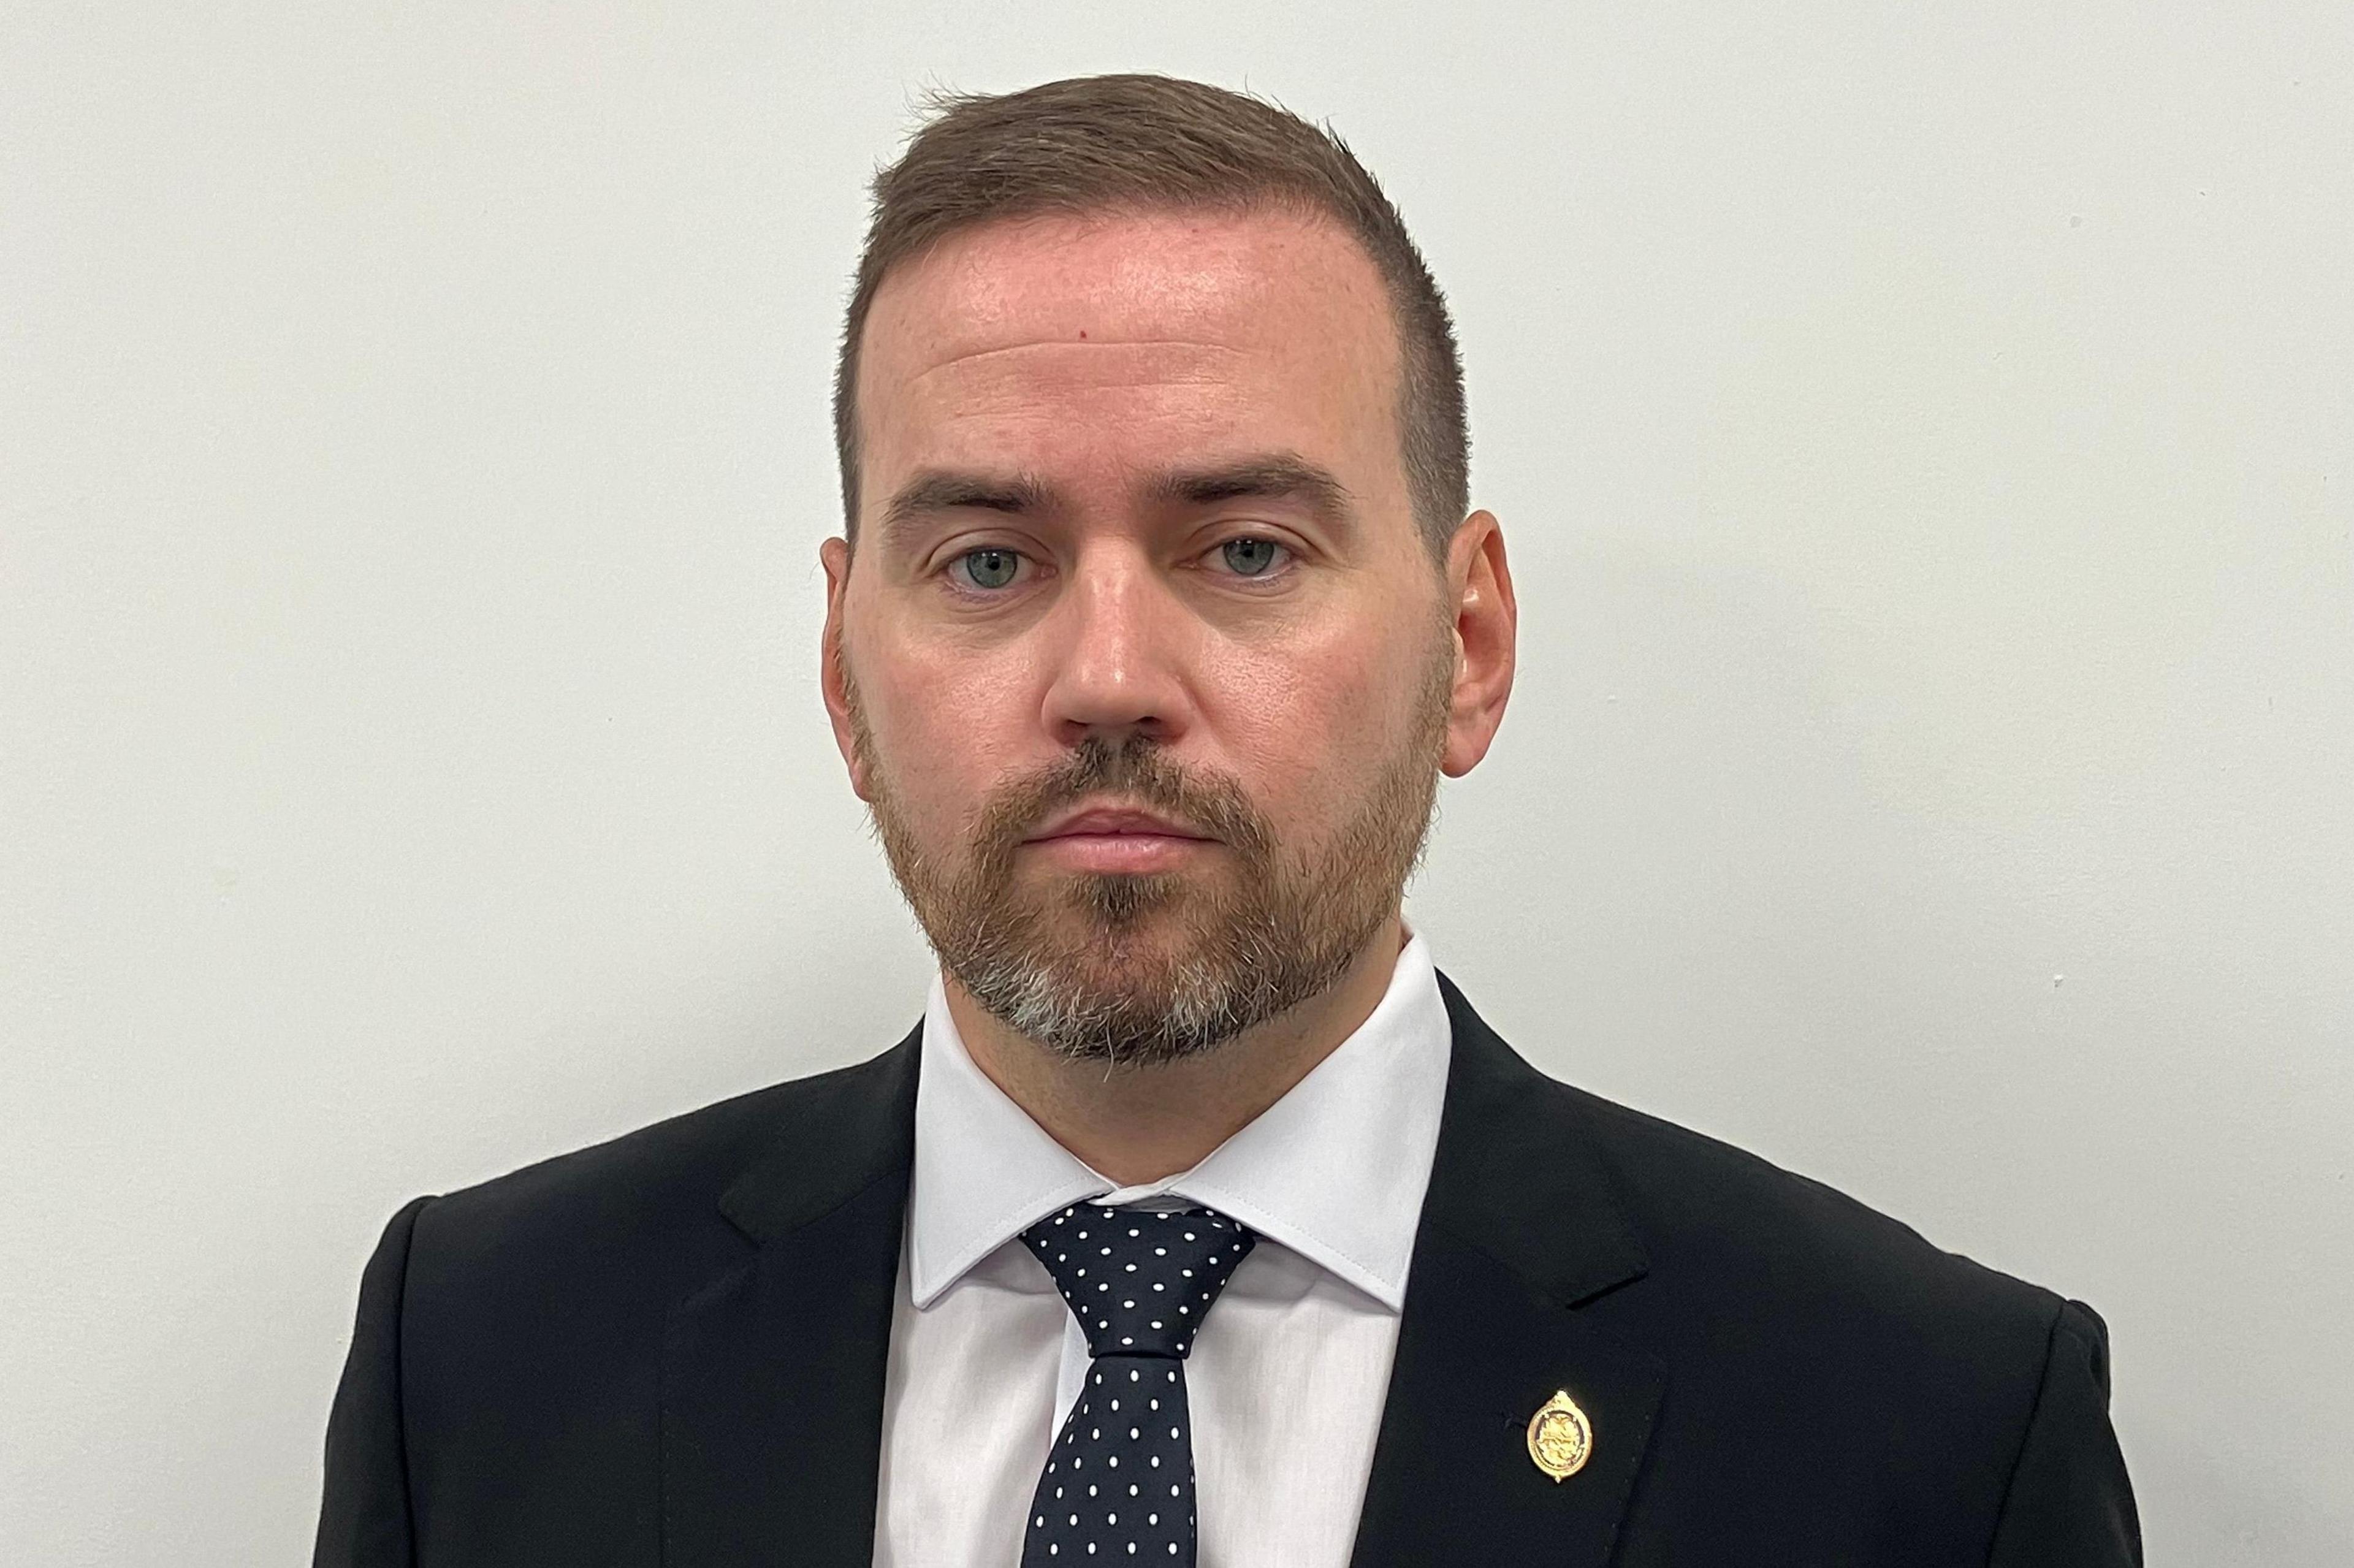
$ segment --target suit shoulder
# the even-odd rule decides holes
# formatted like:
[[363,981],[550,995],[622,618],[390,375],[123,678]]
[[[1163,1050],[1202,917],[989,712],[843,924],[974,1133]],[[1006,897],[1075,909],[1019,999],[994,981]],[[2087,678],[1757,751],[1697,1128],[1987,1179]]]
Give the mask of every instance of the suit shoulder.
[[2064,1300],[2048,1289],[1939,1247],[1910,1225],[1822,1182],[1714,1138],[1549,1079],[1591,1129],[1596,1150],[1659,1271],[1715,1284],[1755,1307],[1801,1305],[1825,1318],[1881,1320],[1900,1332],[1907,1326],[2037,1344],[2052,1330]]
[[642,1247],[676,1245],[723,1229],[719,1198],[744,1171],[772,1151],[823,1128],[848,1099],[872,1094],[909,1053],[903,1046],[863,1062],[749,1091],[430,1199],[417,1218],[417,1250],[460,1272],[504,1264],[527,1266],[533,1257],[572,1251],[612,1256]]

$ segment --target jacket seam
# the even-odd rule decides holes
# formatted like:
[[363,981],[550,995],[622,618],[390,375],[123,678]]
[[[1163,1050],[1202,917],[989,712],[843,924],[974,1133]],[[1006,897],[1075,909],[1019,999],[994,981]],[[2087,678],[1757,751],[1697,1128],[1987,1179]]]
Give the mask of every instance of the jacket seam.
[[415,1489],[414,1446],[410,1418],[410,1401],[408,1383],[409,1331],[412,1319],[411,1304],[412,1264],[417,1243],[417,1228],[436,1196],[429,1194],[415,1199],[401,1248],[397,1330],[392,1336],[393,1385],[398,1406],[400,1463],[401,1498],[409,1563],[414,1565],[421,1561]]
[[2035,1396],[2024,1424],[2018,1447],[2008,1471],[2000,1500],[1997,1508],[1985,1555],[1987,1568],[1994,1568],[1996,1551],[2000,1544],[2005,1522],[2028,1453],[2052,1385],[2052,1363],[2067,1313],[2067,1302],[2059,1301],[2047,1331],[2044,1352],[2039,1366]]

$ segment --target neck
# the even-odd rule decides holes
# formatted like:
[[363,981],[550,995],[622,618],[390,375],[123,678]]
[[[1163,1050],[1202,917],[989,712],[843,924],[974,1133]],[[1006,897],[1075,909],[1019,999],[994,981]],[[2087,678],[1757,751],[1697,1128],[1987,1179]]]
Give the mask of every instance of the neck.
[[1097,1171],[1122,1186],[1143,1184],[1190,1169],[1285,1095],[1363,1023],[1385,993],[1407,935],[1394,911],[1333,986],[1193,1058],[1146,1066],[1117,1066],[1070,1059],[1008,1029],[984,1010],[950,975],[943,981],[949,1011],[974,1064],[1065,1148]]

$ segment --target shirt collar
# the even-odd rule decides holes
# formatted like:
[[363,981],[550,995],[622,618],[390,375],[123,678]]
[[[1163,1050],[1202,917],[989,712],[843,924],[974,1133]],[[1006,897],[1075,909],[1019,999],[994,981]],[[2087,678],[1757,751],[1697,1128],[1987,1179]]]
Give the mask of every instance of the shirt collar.
[[1310,1260],[1394,1311],[1399,1310],[1436,1142],[1451,1044],[1451,1027],[1427,946],[1410,927],[1384,997],[1363,1024],[1278,1101],[1188,1171],[1141,1187],[1119,1188],[1059,1145],[973,1064],[948,1011],[943,977],[933,976],[923,1024],[909,1220],[910,1293],[915,1307],[926,1309],[969,1270],[1039,1218],[1076,1202],[1106,1197],[1128,1203],[1168,1196],[1209,1205]]

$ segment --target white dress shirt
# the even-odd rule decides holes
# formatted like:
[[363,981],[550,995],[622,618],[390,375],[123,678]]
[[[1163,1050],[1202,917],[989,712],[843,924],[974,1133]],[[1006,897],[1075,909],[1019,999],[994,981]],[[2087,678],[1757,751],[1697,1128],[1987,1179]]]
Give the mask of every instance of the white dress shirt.
[[973,1065],[949,1013],[943,980],[935,974],[923,1024],[909,1210],[888,1359],[875,1560],[879,1568],[1018,1568],[1034,1486],[1088,1368],[1087,1343],[1044,1269],[1017,1238],[1034,1222],[1076,1202],[1209,1206],[1247,1225],[1261,1237],[1209,1312],[1186,1363],[1199,1517],[1198,1568],[1345,1568],[1352,1548],[1393,1360],[1413,1243],[1436,1147],[1452,1030],[1426,943],[1408,929],[1384,996],[1365,1022],[1281,1099],[1186,1172],[1144,1186],[1119,1188],[1062,1147]]

